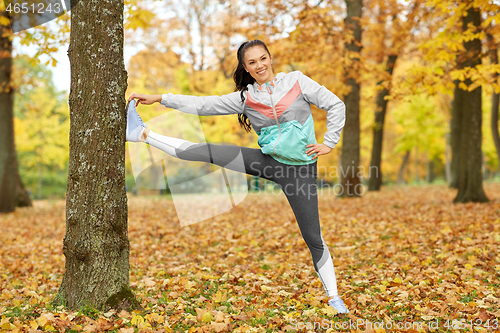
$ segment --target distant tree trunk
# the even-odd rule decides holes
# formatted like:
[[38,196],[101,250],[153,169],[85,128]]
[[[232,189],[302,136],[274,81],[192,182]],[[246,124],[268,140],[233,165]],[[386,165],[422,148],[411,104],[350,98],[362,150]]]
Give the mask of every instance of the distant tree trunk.
[[430,178],[430,158],[429,160],[428,152],[426,152],[425,157],[425,182],[429,182]]
[[450,134],[446,134],[446,140],[445,159],[445,178],[447,183],[450,184],[451,184],[451,164],[449,154],[450,156],[450,142],[449,144],[450,138]]
[[[375,123],[373,129],[373,140],[372,153],[369,171],[371,171],[373,167],[377,172],[373,173],[370,172],[368,191],[376,191],[380,190],[382,179],[381,162],[383,143],[383,134],[385,118],[387,107],[387,100],[384,99],[389,93],[389,89],[384,88],[377,94],[375,117]],[[389,55],[387,62],[386,69],[391,78],[398,55]],[[379,81],[378,85],[382,84],[383,81]]]
[[490,177],[491,173],[489,169],[486,169],[484,173],[484,180],[485,180],[487,181]]
[[429,159],[427,162],[427,168],[426,179],[427,183],[432,184],[435,179],[435,174],[434,170],[435,166],[435,160],[433,159]]
[[[19,174],[17,156],[15,145],[13,108],[14,106],[14,89],[11,84],[12,62],[12,42],[10,39],[12,35],[11,27],[0,24],[0,213],[7,213],[15,211],[16,206],[24,207],[33,205],[23,185]],[[9,19],[8,12],[4,11],[0,11],[0,17]]]
[[[16,182],[16,195],[17,201],[16,206],[19,207],[30,207],[32,206],[32,202],[27,191],[24,186],[20,177],[20,176],[19,172],[15,172]],[[18,167],[17,154],[14,168],[18,171]]]
[[418,146],[416,146],[415,159],[415,181],[417,184],[420,183],[419,170],[419,157]]
[[[12,176],[17,172],[15,167],[18,164],[13,162],[17,159],[14,143],[14,130],[13,107],[13,102],[14,92],[10,85],[12,62],[12,58],[11,54],[12,48],[12,44],[9,40],[8,35],[2,38],[4,31],[8,28],[0,24],[0,28],[2,33],[0,37],[1,49],[10,53],[6,56],[0,56],[0,87],[3,87],[0,91],[0,213],[7,213],[15,211],[16,203],[16,178]],[[2,16],[6,17],[5,11]]]
[[[491,118],[491,125],[492,135],[496,150],[497,154],[497,159],[500,159],[500,138],[498,126],[499,112],[500,98],[500,94],[498,94],[493,91],[492,99]],[[487,38],[491,56],[491,64],[499,64],[498,58],[497,47],[495,43],[492,35],[488,33]],[[498,78],[499,74],[494,72],[493,77],[495,81]]]
[[397,184],[405,184],[406,182],[404,179],[404,171],[406,167],[409,158],[410,152],[409,150],[408,150],[405,155],[402,162],[401,166],[398,173]]
[[360,121],[359,117],[360,109],[360,90],[358,66],[356,63],[360,61],[358,56],[361,51],[361,42],[362,30],[359,21],[361,18],[363,5],[362,0],[346,0],[347,12],[347,16],[345,19],[345,26],[347,30],[352,31],[354,38],[346,43],[345,47],[348,52],[352,52],[358,55],[352,57],[352,64],[350,68],[346,68],[344,75],[347,85],[351,87],[351,91],[345,96],[344,100],[346,107],[346,122],[343,131],[342,153],[341,164],[341,184],[342,191],[340,196],[345,197],[360,197],[361,191],[357,188],[360,183],[359,173],[360,153]]
[[[457,182],[458,192],[454,202],[488,202],[482,186],[482,153],[481,146],[482,134],[481,130],[482,114],[481,85],[472,91],[459,90],[455,89],[455,92],[462,96],[457,96],[461,101],[463,105],[462,116],[460,120],[460,154],[457,173]],[[477,38],[464,43],[465,52],[464,67],[474,68],[481,63],[480,53],[481,51],[481,40]],[[471,6],[467,11],[467,16],[462,18],[462,30],[466,31],[469,21],[479,30],[481,22],[480,11]],[[468,77],[464,82],[468,87],[472,82]]]
[[42,198],[42,166],[40,161],[41,157],[39,156],[36,157],[40,160],[37,162],[38,176],[38,183],[37,196],[40,201]]
[[123,50],[123,15],[124,3],[120,0],[99,1],[95,0],[81,0],[71,10],[72,25],[68,53],[71,69],[71,87],[69,100],[70,112],[70,149],[66,205],[66,233],[63,243],[63,250],[66,260],[65,273],[55,301],[73,309],[86,303],[99,309],[119,308],[128,309],[141,307],[129,288],[129,243],[127,229],[127,200],[125,186],[125,134],[126,120],[124,95],[127,87],[127,74],[124,67]]

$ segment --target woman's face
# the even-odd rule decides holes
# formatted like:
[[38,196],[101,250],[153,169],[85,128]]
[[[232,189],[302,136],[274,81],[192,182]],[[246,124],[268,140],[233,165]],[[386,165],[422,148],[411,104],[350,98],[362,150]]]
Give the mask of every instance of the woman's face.
[[265,48],[260,45],[258,45],[250,48],[245,51],[244,58],[244,67],[257,82],[257,83],[261,85],[274,79],[274,74],[272,69],[271,60],[272,60],[270,56],[265,49]]

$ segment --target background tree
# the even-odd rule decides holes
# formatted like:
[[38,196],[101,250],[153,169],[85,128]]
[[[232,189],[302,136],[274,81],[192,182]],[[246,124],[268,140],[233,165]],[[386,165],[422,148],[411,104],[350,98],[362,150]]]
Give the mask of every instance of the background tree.
[[13,33],[10,27],[8,12],[5,9],[4,1],[0,5],[0,213],[6,213],[14,211],[16,206],[32,206],[31,201],[19,175],[17,155],[15,147],[14,132],[14,118],[13,114],[14,100],[14,88],[11,83],[12,73],[12,45]]
[[[437,159],[441,159],[445,153],[446,127],[442,126],[448,122],[450,117],[448,108],[443,107],[440,102],[440,96],[429,96],[425,94],[407,96],[404,101],[400,101],[391,111],[393,118],[395,118],[397,124],[392,131],[396,131],[395,145],[392,152],[398,156],[403,155],[401,166],[398,173],[397,183],[404,183],[404,171],[408,164],[411,150],[411,159],[415,166],[414,178],[420,180],[420,173],[426,172],[426,178],[430,179],[430,169],[427,164]],[[424,170],[420,167],[422,160],[426,161]]]
[[342,132],[342,136],[343,142],[342,146],[341,165],[342,175],[341,180],[342,196],[347,197],[360,197],[360,192],[357,186],[360,182],[359,172],[360,158],[360,98],[359,67],[361,48],[362,31],[360,22],[363,6],[363,0],[346,0],[347,12],[347,16],[345,19],[345,33],[352,34],[351,38],[346,39],[345,46],[345,57],[350,60],[346,64],[344,75],[345,84],[352,89],[345,95],[344,100],[346,107],[346,123]]
[[[481,86],[474,84],[469,77],[462,83],[458,83],[458,89],[455,90],[455,97],[458,101],[460,112],[452,114],[454,117],[458,117],[457,124],[458,123],[460,135],[460,144],[457,175],[457,182],[458,192],[454,202],[488,202],[482,186],[482,163],[483,159],[481,146],[482,140],[482,103]],[[464,53],[462,53],[463,58],[459,60],[463,68],[475,68],[481,64],[481,40],[474,36],[469,40],[464,38]],[[467,3],[466,12],[466,16],[462,17],[462,28],[465,34],[470,29],[473,34],[480,32],[481,17],[479,8],[475,8],[473,1]]]
[[71,88],[69,100],[70,112],[70,150],[66,207],[66,233],[63,243],[63,250],[66,260],[66,270],[55,301],[76,309],[86,303],[97,308],[136,308],[140,306],[131,291],[129,285],[129,246],[127,227],[127,199],[125,189],[125,133],[126,121],[124,96],[127,84],[127,74],[124,67],[123,50],[123,19],[124,3],[118,0],[105,2],[91,0],[80,0],[71,12],[72,26],[68,54],[71,67]]
[[[386,97],[390,94],[390,88],[392,84],[394,68],[398,57],[405,52],[404,48],[409,44],[409,39],[413,37],[411,33],[412,29],[419,29],[420,22],[425,21],[426,11],[421,1],[416,0],[408,5],[396,2],[387,4],[385,1],[377,1],[371,2],[372,10],[370,10],[371,15],[375,16],[378,24],[371,24],[368,33],[371,36],[366,38],[377,41],[370,44],[373,46],[365,52],[374,52],[376,59],[377,67],[383,70],[380,74],[380,78],[377,83],[377,92],[375,108],[375,118],[373,126],[373,141],[370,165],[369,170],[368,191],[380,190],[383,178],[382,165],[383,139],[384,127],[388,104]],[[388,43],[392,45],[388,48],[384,47]],[[376,11],[374,7],[378,7],[378,13]]]
[[[460,187],[458,179],[465,176],[467,181],[462,180],[462,184],[470,184],[466,192],[459,190],[458,201],[468,200],[481,201],[486,198],[482,189],[482,166],[484,159],[481,152],[483,146],[477,141],[482,142],[481,92],[477,88],[483,86],[488,86],[498,90],[500,85],[491,77],[498,69],[498,65],[490,63],[482,63],[482,58],[487,57],[487,53],[481,53],[481,45],[485,36],[483,32],[490,23],[496,20],[499,16],[498,4],[493,2],[481,2],[473,1],[458,3],[451,1],[440,2],[426,1],[432,10],[428,19],[431,23],[428,28],[427,38],[419,40],[419,51],[416,63],[394,86],[391,98],[425,92],[429,94],[454,95],[450,140],[452,160],[451,167],[452,181],[451,186]],[[467,18],[463,18],[469,8],[482,8],[484,15],[484,20]],[[468,114],[460,116],[460,109],[467,110]],[[465,164],[469,164],[472,169],[464,171]],[[469,125],[467,131],[463,127],[464,123]],[[461,160],[462,156],[466,156],[467,162]],[[468,192],[469,194],[462,198],[462,194]],[[468,21],[469,25],[464,23],[464,19]]]
[[[21,118],[15,118],[15,124],[16,136],[18,140],[17,147],[19,158],[22,164],[22,169],[30,171],[30,176],[36,173],[36,182],[32,182],[31,177],[27,178],[28,183],[37,188],[36,195],[38,199],[42,199],[43,179],[43,173],[47,173],[58,174],[61,169],[65,171],[68,159],[68,150],[69,120],[67,103],[63,103],[53,95],[48,94],[46,89],[38,88],[29,94],[31,100],[25,104],[23,108]],[[53,185],[49,183],[48,186]]]
[[[291,13],[294,30],[290,32],[289,36],[277,38],[272,46],[274,51],[274,61],[277,65],[276,71],[288,72],[298,70],[326,87],[341,99],[350,89],[344,85],[343,79],[344,69],[347,59],[343,55],[345,36],[341,28],[344,15],[342,14],[344,10],[342,3],[326,1],[318,1],[315,5],[301,1],[293,4],[292,8],[285,8]],[[344,140],[340,140],[332,153],[322,156],[318,161],[318,170],[324,170],[318,174],[318,178],[328,182],[339,181],[341,172],[332,172],[331,165],[338,166]],[[311,105],[312,112],[315,124],[315,132],[318,142],[322,142],[323,137],[327,129],[326,124],[326,112]],[[286,22],[286,15],[282,14],[269,18],[269,22]],[[291,29],[279,28],[272,26],[267,30],[273,31],[272,27],[281,32]],[[362,65],[358,70],[363,73]]]
[[42,64],[34,64],[27,55],[18,55],[14,60],[13,83],[16,87],[14,109],[14,129],[17,153],[19,164],[19,172],[27,189],[31,191],[37,199],[46,198],[64,197],[67,177],[67,166],[69,146],[69,112],[66,93],[58,91],[54,85],[52,72]]

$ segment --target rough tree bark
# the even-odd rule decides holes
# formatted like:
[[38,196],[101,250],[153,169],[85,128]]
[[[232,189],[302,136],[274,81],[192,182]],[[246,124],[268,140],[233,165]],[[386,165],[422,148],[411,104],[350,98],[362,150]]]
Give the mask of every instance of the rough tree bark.
[[[381,161],[383,145],[383,134],[387,104],[387,100],[385,100],[385,96],[389,95],[389,90],[384,87],[378,94],[376,100],[375,123],[373,129],[373,140],[372,153],[369,170],[370,170],[368,189],[370,191],[376,191],[380,190],[382,179]],[[389,55],[387,61],[386,70],[391,78],[392,76],[398,55]],[[372,167],[377,171],[371,175]],[[378,85],[382,84],[383,81],[379,81]]]
[[[14,88],[11,83],[12,63],[12,41],[13,33],[10,27],[0,24],[0,213],[6,213],[13,212],[16,206],[23,207],[32,205],[31,200],[23,185],[19,174],[18,167],[17,155],[15,147],[13,106],[14,108]],[[8,12],[4,11],[0,11],[0,16],[9,20]]]
[[129,245],[127,227],[127,200],[125,188],[125,134],[126,120],[124,95],[127,85],[127,74],[124,67],[123,50],[123,14],[124,4],[122,0],[81,0],[76,3],[72,0],[71,31],[68,53],[71,71],[71,84],[69,100],[70,114],[70,150],[66,205],[66,233],[63,243],[63,250],[66,260],[66,270],[55,302],[64,304],[69,308],[77,308],[85,304],[101,309],[117,308],[128,309],[141,307],[129,288]]
[[[361,61],[357,55],[352,58],[352,64],[350,68],[346,68],[344,74],[346,85],[350,86],[351,90],[344,98],[344,102],[346,106],[346,122],[342,132],[343,137],[341,163],[341,179],[342,191],[338,196],[347,197],[359,197],[361,193],[357,186],[360,184],[359,170],[360,156],[360,121],[359,117],[360,109],[360,92],[359,75],[357,62]],[[362,30],[359,21],[361,17],[363,4],[362,0],[346,0],[347,12],[347,16],[345,19],[345,27],[353,33],[353,39],[345,43],[345,47],[347,51],[359,54],[361,51],[361,44]]]
[[[482,155],[481,144],[482,134],[481,130],[482,114],[481,85],[475,89],[469,92],[461,89],[455,90],[463,105],[462,116],[459,122],[461,135],[460,136],[459,160],[457,174],[457,182],[458,192],[454,202],[488,202],[482,186]],[[477,38],[469,41],[464,42],[465,54],[463,66],[473,68],[481,64],[480,51],[481,53],[481,40]],[[480,30],[481,18],[479,9],[474,8],[470,2],[467,12],[467,16],[462,18],[462,28],[464,32],[467,28],[470,21],[476,28]],[[468,86],[473,82],[468,78],[463,82]]]

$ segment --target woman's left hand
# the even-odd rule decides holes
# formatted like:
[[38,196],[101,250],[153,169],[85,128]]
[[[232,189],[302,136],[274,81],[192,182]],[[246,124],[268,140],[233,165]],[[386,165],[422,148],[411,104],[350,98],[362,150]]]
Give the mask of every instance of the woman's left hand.
[[306,154],[309,155],[316,153],[316,155],[312,158],[315,159],[319,156],[327,154],[331,152],[332,150],[333,149],[323,144],[310,144],[305,147],[309,148],[311,148],[306,150]]

